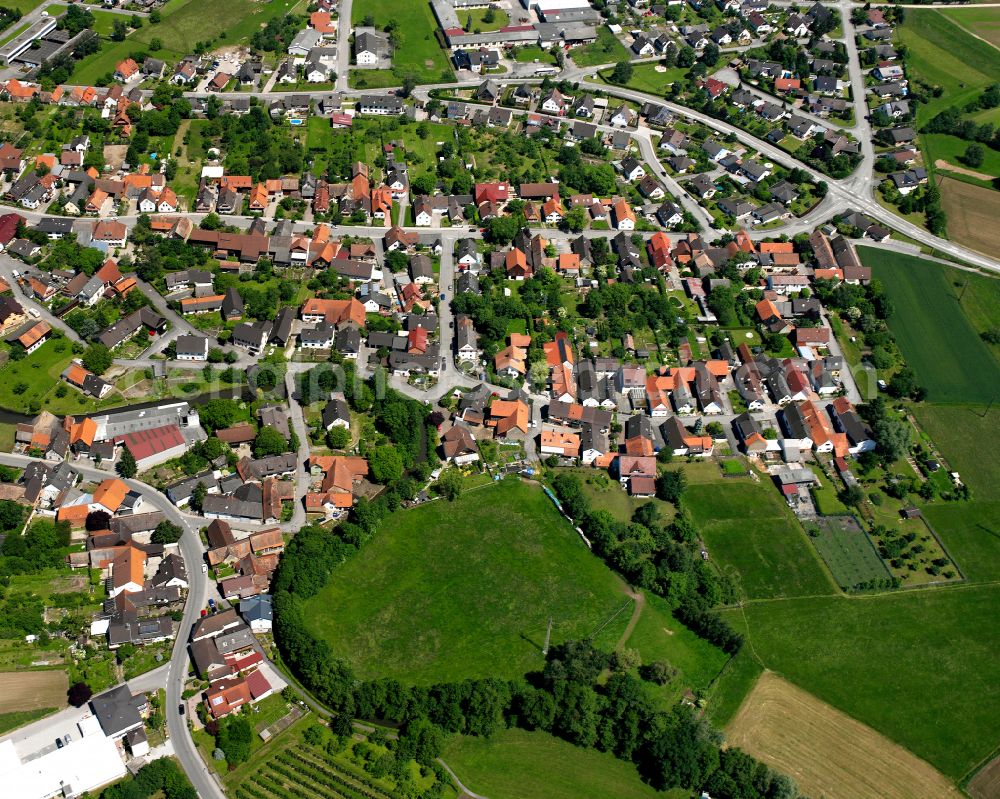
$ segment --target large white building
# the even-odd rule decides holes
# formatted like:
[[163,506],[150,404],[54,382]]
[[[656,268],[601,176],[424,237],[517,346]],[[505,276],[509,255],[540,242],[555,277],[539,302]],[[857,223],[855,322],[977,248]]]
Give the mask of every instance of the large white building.
[[114,741],[102,734],[99,728],[96,733],[72,736],[74,740],[41,756],[22,762],[11,739],[0,742],[0,780],[3,795],[20,799],[49,799],[53,797],[76,796],[86,791],[93,791],[125,776],[126,768]]

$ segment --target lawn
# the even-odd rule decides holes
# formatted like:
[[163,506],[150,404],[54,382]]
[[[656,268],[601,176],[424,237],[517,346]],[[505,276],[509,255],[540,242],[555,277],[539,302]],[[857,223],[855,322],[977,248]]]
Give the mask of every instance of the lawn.
[[489,32],[499,30],[509,24],[509,16],[506,11],[498,8],[493,9],[493,21],[487,22],[484,18],[489,10],[485,8],[478,8],[467,11],[457,10],[460,20],[465,26],[465,30],[476,32]]
[[[653,63],[634,64],[632,77],[626,85],[627,88],[650,93],[660,96],[664,95],[668,87],[674,82],[683,78],[689,72],[686,68],[678,67],[664,71],[656,71],[658,64]],[[599,76],[604,82],[611,83],[610,76],[613,70],[609,69],[601,72]]]
[[553,620],[553,642],[588,636],[626,604],[622,583],[593,555],[538,487],[512,479],[466,493],[454,503],[438,501],[395,514],[360,554],[337,569],[326,587],[309,602],[313,631],[328,641],[336,655],[350,662],[361,678],[392,677],[419,684],[481,676],[514,677],[539,666],[548,623]]
[[604,64],[612,64],[630,59],[629,51],[607,27],[598,28],[597,38],[594,42],[581,46],[574,47],[569,54],[573,61],[579,66],[594,66]]
[[551,50],[544,49],[536,45],[531,45],[515,49],[514,57],[517,62],[526,63],[537,61],[544,64],[557,64],[556,58]]
[[920,126],[948,106],[962,107],[986,86],[1000,78],[1000,61],[994,48],[970,35],[941,12],[929,9],[908,9],[904,24],[897,29],[897,40],[908,47],[907,64],[909,76],[943,88],[943,94],[918,107],[917,121]]
[[674,517],[673,505],[654,498],[650,499],[632,497],[623,489],[618,481],[609,477],[606,471],[589,468],[568,469],[580,479],[584,493],[595,510],[606,510],[621,522],[630,523],[636,510],[640,507],[651,502],[659,509],[664,524],[668,522]]
[[939,158],[948,162],[956,168],[966,169],[995,177],[1000,176],[1000,153],[988,146],[983,147],[984,157],[981,165],[973,168],[963,163],[961,159],[970,143],[956,136],[945,134],[923,134],[920,139],[926,163],[934,165]]
[[547,799],[578,799],[583,796],[593,799],[668,799],[672,796],[687,796],[690,792],[660,793],[641,781],[634,766],[616,758],[613,754],[578,747],[542,732],[507,729],[486,738],[455,736],[447,742],[442,758],[469,789],[494,799],[520,799],[543,796]]
[[744,595],[749,599],[798,596],[833,593],[835,589],[803,531],[771,485],[734,479],[689,485],[684,497],[685,505],[691,513],[713,561],[724,571],[735,574],[741,583]]
[[37,350],[18,361],[11,359],[0,369],[0,407],[6,408],[24,413],[36,413],[41,409],[43,400],[54,388],[62,371],[66,368],[72,356],[72,349],[70,341],[64,337],[46,342]]
[[1000,381],[1000,368],[997,361],[973,328],[958,302],[958,293],[941,266],[917,257],[885,250],[859,247],[858,252],[865,265],[872,267],[874,277],[881,280],[896,309],[888,322],[903,354],[927,392],[928,400],[940,402],[986,403],[993,399]]
[[0,735],[4,734],[19,727],[21,727],[55,712],[57,708],[51,707],[46,708],[40,708],[31,710],[0,713]]
[[983,253],[992,256],[1000,245],[1000,232],[994,222],[1000,213],[1000,192],[950,177],[941,179],[939,186],[941,192],[942,206],[947,216],[947,232],[950,239]]
[[997,746],[996,718],[1000,717],[1000,694],[994,689],[1000,677],[1000,638],[996,634],[996,620],[1000,607],[1000,589],[993,585],[907,591],[859,598],[819,597],[749,603],[740,610],[723,611],[730,623],[748,632],[750,646],[764,666],[903,745],[957,782]]
[[873,580],[887,580],[892,576],[870,540],[852,517],[818,518],[815,523],[815,535],[811,535],[810,539],[829,568],[836,582],[845,590]]
[[402,78],[396,74],[394,70],[380,69],[350,69],[349,74],[349,84],[351,88],[384,88],[402,85]]
[[436,37],[437,23],[428,2],[409,0],[385,0],[379,3],[357,3],[352,8],[352,23],[359,26],[369,14],[373,15],[376,27],[383,28],[392,20],[398,23],[397,35],[401,41],[392,54],[393,69],[400,75],[413,74],[419,83],[435,83],[454,80],[454,75],[447,53],[442,49]]
[[987,7],[989,8],[946,9],[939,13],[956,23],[963,28],[988,41],[1000,49],[1000,7]]
[[923,508],[922,512],[949,551],[968,580],[973,582],[1000,581],[1000,526],[997,521],[1000,517],[1000,501],[967,503],[940,503]]

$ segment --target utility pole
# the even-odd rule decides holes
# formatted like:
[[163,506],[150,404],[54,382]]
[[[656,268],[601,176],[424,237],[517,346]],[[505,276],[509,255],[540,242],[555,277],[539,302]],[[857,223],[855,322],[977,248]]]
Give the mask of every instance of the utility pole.
[[547,657],[548,650],[549,650],[552,627],[552,617],[549,618],[547,631],[544,646],[542,651],[543,655]]

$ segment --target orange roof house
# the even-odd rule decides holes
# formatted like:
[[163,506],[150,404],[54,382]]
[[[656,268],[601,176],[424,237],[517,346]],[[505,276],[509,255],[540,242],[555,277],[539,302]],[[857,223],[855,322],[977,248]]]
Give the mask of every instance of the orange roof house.
[[5,89],[9,96],[14,100],[30,100],[34,95],[40,91],[38,86],[23,84],[16,79],[11,79],[5,84]]
[[52,154],[41,154],[35,157],[35,161],[36,167],[45,167],[52,171],[56,164],[56,157]]
[[615,216],[617,229],[622,229],[625,222],[625,229],[633,229],[636,222],[636,217],[634,212],[628,202],[624,199],[618,199],[613,206],[613,211]]
[[315,11],[311,13],[309,22],[310,26],[319,32],[326,35],[336,34],[336,26],[332,23],[331,13],[324,11]]
[[755,309],[759,319],[764,322],[776,318],[781,320],[781,316],[775,304],[770,299],[763,299],[756,304]]
[[353,506],[355,488],[369,474],[369,467],[366,458],[355,456],[313,456],[308,463],[310,471],[320,470],[323,474],[320,491],[306,494],[306,506],[308,510],[321,511],[329,505],[337,509],[346,509]]
[[[70,445],[73,446],[79,444],[89,447],[93,445],[97,430],[97,424],[92,418],[85,418],[77,422],[70,421],[69,431],[70,437]],[[72,421],[72,416],[68,418]]]
[[96,188],[88,199],[85,206],[85,211],[91,213],[99,213],[109,198],[109,195],[104,191]]
[[525,253],[516,248],[512,248],[505,256],[505,265],[507,276],[513,279],[525,279],[532,276],[532,269],[527,262]]
[[791,242],[761,242],[759,246],[759,252],[763,254],[790,253],[794,253],[794,244]]
[[65,505],[59,507],[56,514],[57,521],[68,521],[72,527],[77,527],[83,526],[90,511],[89,505],[85,503],[81,504]]
[[543,430],[540,437],[541,452],[545,454],[560,454],[566,457],[579,458],[581,442],[579,433],[555,430]]
[[28,350],[43,341],[52,330],[51,326],[45,321],[39,321],[27,330],[17,339],[21,346]]
[[558,264],[558,271],[567,274],[579,274],[581,266],[580,256],[575,253],[563,253],[559,255]]
[[257,183],[250,192],[249,201],[249,206],[250,210],[257,210],[262,211],[266,208],[268,201],[268,193],[265,184]]
[[132,58],[128,58],[116,64],[116,69],[115,76],[124,80],[128,80],[139,71],[139,66]]
[[524,348],[529,347],[532,339],[529,334],[511,333],[509,336],[509,343],[513,346]]
[[313,298],[307,299],[303,305],[300,312],[304,321],[325,321],[330,324],[336,325],[351,322],[363,327],[366,321],[366,316],[363,304],[354,297],[344,300],[336,300]]
[[111,478],[103,481],[94,492],[94,502],[101,505],[113,514],[119,509],[125,497],[129,490],[127,485],[122,481],[115,478]]
[[517,430],[526,435],[528,431],[529,411],[528,407],[523,401],[496,400],[490,405],[488,425],[494,428],[497,437],[504,437],[513,430]]

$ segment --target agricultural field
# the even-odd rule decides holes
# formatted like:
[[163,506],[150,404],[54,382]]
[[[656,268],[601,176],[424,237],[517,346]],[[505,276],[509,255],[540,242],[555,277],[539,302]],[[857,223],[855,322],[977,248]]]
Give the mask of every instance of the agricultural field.
[[972,36],[943,12],[934,9],[907,9],[905,21],[897,30],[898,41],[908,47],[907,64],[909,77],[942,87],[943,94],[918,107],[917,118],[918,127],[948,106],[962,107],[986,86],[1000,79],[1000,60],[994,47]]
[[1000,592],[995,585],[903,591],[867,597],[815,597],[747,603],[744,608],[722,611],[730,623],[747,634],[749,646],[766,667],[910,750],[957,782],[988,756],[997,746],[996,718],[1000,715],[1000,695],[993,689],[1000,677],[1000,642],[994,632],[1000,605]]
[[819,518],[811,524],[810,539],[823,559],[841,589],[848,590],[854,586],[874,580],[890,579],[891,574],[869,538],[851,516]]
[[974,799],[996,799],[1000,794],[1000,756],[998,756],[981,769],[966,785],[966,792]]
[[941,14],[957,24],[968,32],[991,43],[995,47],[1000,48],[1000,7],[981,7],[979,8],[953,8],[942,10]]
[[915,796],[937,799],[961,796],[956,788],[931,766],[870,728],[824,703],[770,672],[764,672],[736,716],[726,729],[727,741],[793,778],[803,792],[811,796],[835,796],[839,799],[908,799]]
[[72,83],[92,84],[115,68],[116,63],[133,53],[150,52],[149,46],[153,39],[160,39],[163,47],[154,55],[169,65],[193,51],[198,42],[210,42],[217,47],[235,45],[245,42],[272,18],[288,13],[300,4],[299,0],[270,0],[266,4],[254,0],[172,0],[163,7],[161,22],[155,25],[145,21],[142,27],[130,33],[123,42],[114,42],[104,37],[103,21],[97,25],[102,37],[101,51],[82,59],[78,63],[71,79]]
[[922,512],[957,563],[967,580],[974,582],[1000,581],[1000,526],[996,523],[1000,516],[1000,501],[975,501],[971,503],[941,503],[923,507]]
[[[959,289],[949,282],[950,275],[938,266],[921,258],[885,250],[859,247],[858,252],[865,265],[873,267],[873,276],[881,281],[896,310],[889,320],[889,325],[906,360],[916,373],[919,383],[926,388],[928,402],[986,403],[993,399],[1000,377],[1000,365],[970,323],[958,302]],[[936,331],[934,336],[926,335],[929,330]]]
[[594,66],[604,64],[614,64],[620,61],[630,60],[629,51],[607,27],[603,26],[598,29],[596,41],[585,45],[574,47],[569,53],[570,58],[579,66]]
[[[455,79],[448,55],[440,46],[436,36],[437,24],[429,3],[406,0],[386,0],[376,4],[358,3],[352,7],[352,23],[360,26],[369,14],[373,15],[376,27],[383,28],[391,19],[398,23],[398,32],[401,42],[392,55],[393,68],[397,81],[407,74],[413,74],[418,83],[436,83]],[[374,88],[376,83],[367,83]]]
[[26,671],[0,672],[0,715],[17,712],[60,707],[65,706],[67,701],[68,679],[65,671],[51,669]]
[[[943,178],[940,183],[942,206],[947,216],[947,230],[949,239],[989,255],[994,254],[1000,246],[1000,233],[994,223],[1000,213],[1000,192],[952,178]],[[1000,175],[1000,157],[995,170]],[[978,171],[987,171],[980,167]]]
[[[341,797],[345,799],[393,799],[401,787],[396,780],[388,775],[376,778],[365,769],[365,764],[372,763],[387,751],[384,746],[355,739],[344,749],[329,751],[325,744],[308,743],[303,734],[311,726],[317,726],[317,719],[308,715],[280,733],[268,743],[261,746],[249,762],[222,777],[228,793],[238,799],[324,799],[328,797]],[[421,792],[431,787],[437,778],[433,773],[424,774],[419,766],[411,760],[408,777],[413,789]],[[442,799],[453,799],[457,795],[451,784],[443,786]],[[326,732],[319,737],[330,740],[332,736]]]
[[[543,796],[547,799],[578,799],[583,796],[593,799],[670,799],[671,793],[660,793],[641,781],[634,766],[616,758],[613,754],[592,749],[580,748],[544,732],[532,732],[516,729],[505,729],[488,738],[455,736],[448,741],[443,757],[462,783],[475,792],[493,799],[520,799]],[[689,792],[681,792],[676,796],[687,796]]]
[[308,602],[313,632],[329,642],[335,655],[349,661],[361,678],[391,677],[419,684],[481,676],[515,677],[539,666],[549,620],[553,619],[553,642],[586,637],[630,603],[620,580],[594,557],[539,487],[510,479],[466,493],[454,503],[438,501],[397,513],[385,523],[377,538],[335,572],[327,586]]
[[689,485],[683,501],[691,513],[713,561],[724,571],[737,574],[747,599],[799,596],[833,593],[835,589],[798,523],[770,485],[735,479]]
[[966,166],[961,160],[970,142],[953,135],[937,133],[929,133],[921,136],[921,144],[924,151],[924,158],[926,163],[933,165],[940,159],[946,161],[956,171],[966,170],[966,174],[972,173],[980,176],[979,181],[988,181],[1000,175],[1000,153],[990,147],[984,147],[984,155],[982,163],[974,168]]

